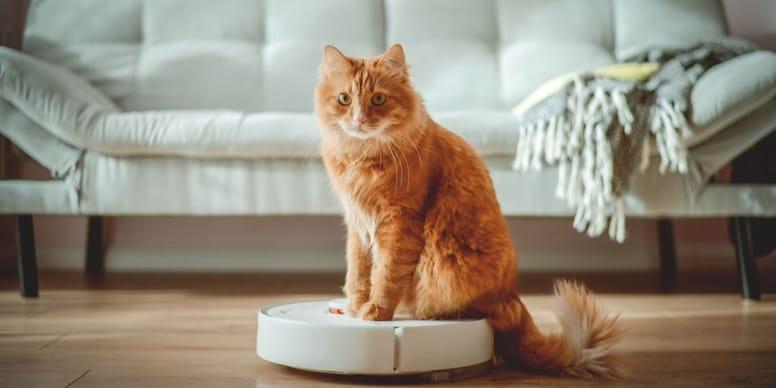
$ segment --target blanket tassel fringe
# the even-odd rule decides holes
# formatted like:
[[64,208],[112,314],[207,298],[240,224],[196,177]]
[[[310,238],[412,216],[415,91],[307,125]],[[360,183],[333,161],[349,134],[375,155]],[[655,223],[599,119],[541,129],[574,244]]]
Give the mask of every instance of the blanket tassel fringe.
[[[616,90],[607,91],[600,87],[589,88],[577,77],[570,92],[566,111],[543,120],[520,126],[518,143],[513,168],[521,171],[538,170],[545,165],[559,165],[559,177],[555,194],[577,209],[573,224],[575,229],[591,236],[600,236],[607,228],[610,238],[622,243],[626,238],[625,215],[625,203],[622,197],[622,190],[615,190],[613,179],[615,169],[610,131],[621,130],[627,135],[632,135],[635,123],[634,115],[623,92]],[[648,113],[650,131],[660,158],[659,173],[668,171],[684,173],[688,171],[687,152],[684,141],[691,133],[683,113],[686,107],[659,99]],[[642,171],[648,167],[650,161],[651,139],[645,137],[640,152],[640,167]],[[615,119],[617,125],[611,125]]]

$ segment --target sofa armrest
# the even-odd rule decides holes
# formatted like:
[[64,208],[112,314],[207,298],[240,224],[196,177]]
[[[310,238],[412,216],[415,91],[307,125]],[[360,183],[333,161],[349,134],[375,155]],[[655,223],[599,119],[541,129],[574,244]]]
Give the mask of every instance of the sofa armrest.
[[26,115],[34,122],[65,142],[77,146],[82,143],[80,134],[74,132],[72,128],[78,128],[100,115],[119,111],[116,105],[106,96],[86,81],[66,69],[45,62],[9,48],[0,47],[0,96]]
[[776,95],[776,54],[768,51],[755,51],[724,62],[712,67],[700,77],[692,90],[691,99],[693,108],[691,120],[697,126],[707,125],[719,118],[737,111],[740,115],[744,115],[756,109],[764,104]]
[[83,151],[66,144],[49,132],[31,120],[28,116],[17,109],[7,101],[0,99],[0,134],[12,142],[25,153],[50,171],[53,177],[60,179],[66,179],[76,170],[78,162]]

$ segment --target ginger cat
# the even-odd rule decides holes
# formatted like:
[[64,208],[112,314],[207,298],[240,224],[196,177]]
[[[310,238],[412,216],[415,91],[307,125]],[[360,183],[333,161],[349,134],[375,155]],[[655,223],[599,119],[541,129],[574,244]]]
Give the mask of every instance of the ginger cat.
[[344,207],[347,227],[347,272],[344,289],[347,297],[346,313],[367,320],[391,320],[398,306],[417,319],[487,318],[495,333],[496,353],[509,365],[537,371],[586,377],[594,376],[613,377],[620,373],[611,350],[621,332],[617,317],[607,317],[584,286],[564,281],[557,282],[555,291],[560,305],[558,317],[563,329],[563,334],[542,334],[518,297],[516,257],[488,170],[469,144],[431,119],[411,84],[403,50],[400,45],[393,45],[381,56],[363,59],[346,56],[332,46],[325,47],[315,99],[316,120],[322,131],[321,152],[330,180]]

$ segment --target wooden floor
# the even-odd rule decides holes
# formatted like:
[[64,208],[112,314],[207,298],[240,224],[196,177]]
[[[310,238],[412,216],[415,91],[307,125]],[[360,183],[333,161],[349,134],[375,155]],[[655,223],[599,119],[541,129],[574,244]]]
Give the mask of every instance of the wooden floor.
[[[390,385],[403,382],[371,378],[331,376],[302,372],[264,362],[255,355],[256,309],[269,304],[336,295],[341,275],[294,276],[286,275],[161,275],[119,274],[88,281],[79,274],[43,274],[40,299],[23,300],[17,295],[15,278],[0,279],[0,386],[4,387],[237,386],[255,387],[272,386]],[[610,311],[621,313],[628,331],[620,350],[630,366],[630,375],[619,385],[685,385],[713,387],[727,385],[776,385],[776,298],[772,273],[763,275],[768,293],[760,303],[743,302],[735,292],[734,273],[694,275],[679,281],[676,293],[663,295],[656,290],[654,275],[603,275],[579,277],[601,292],[600,298]],[[458,385],[597,385],[602,383],[533,375],[498,368],[487,375],[454,383]],[[526,275],[522,284],[525,303],[543,327],[554,328],[547,276]]]

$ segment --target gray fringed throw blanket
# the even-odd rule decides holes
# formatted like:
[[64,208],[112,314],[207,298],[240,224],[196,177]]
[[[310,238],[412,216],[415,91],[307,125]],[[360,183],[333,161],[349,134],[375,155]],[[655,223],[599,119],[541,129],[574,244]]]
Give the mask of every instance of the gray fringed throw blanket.
[[739,39],[727,38],[722,40],[706,42],[684,50],[651,50],[627,61],[653,66],[654,70],[649,77],[638,81],[619,79],[593,72],[568,76],[568,82],[561,81],[557,90],[539,98],[532,106],[516,108],[520,117],[519,138],[513,168],[520,170],[539,169],[544,165],[559,165],[559,177],[556,194],[577,208],[573,228],[597,237],[607,229],[611,238],[623,243],[625,236],[625,211],[622,196],[628,188],[628,181],[638,164],[643,171],[649,163],[652,138],[660,158],[660,173],[668,171],[683,173],[688,172],[688,155],[684,142],[692,133],[685,117],[690,110],[689,97],[692,86],[703,73],[714,65],[755,49],[754,45]]

